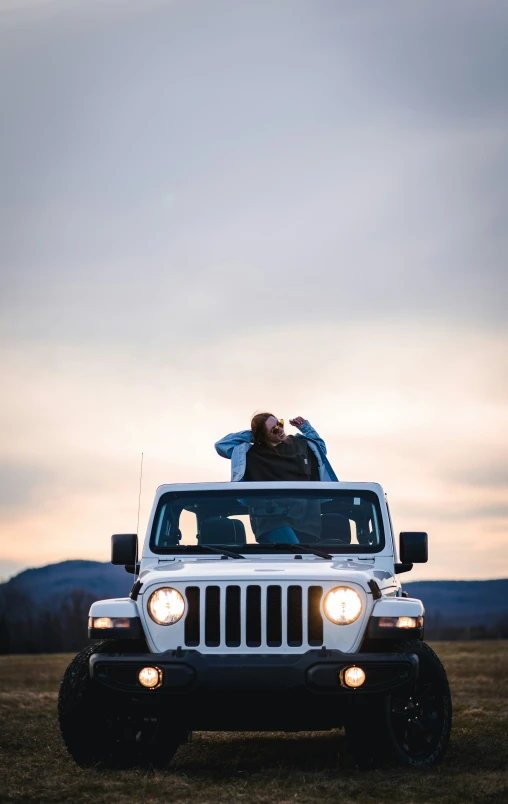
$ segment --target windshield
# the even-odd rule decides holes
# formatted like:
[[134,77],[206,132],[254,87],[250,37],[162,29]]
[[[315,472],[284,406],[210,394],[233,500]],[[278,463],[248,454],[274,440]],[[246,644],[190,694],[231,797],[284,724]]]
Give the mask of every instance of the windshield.
[[246,490],[239,495],[238,491],[168,492],[159,501],[151,533],[150,546],[155,553],[207,553],[206,546],[219,546],[246,554],[250,553],[283,552],[298,544],[319,548],[328,553],[378,552],[384,545],[384,535],[378,497],[373,491],[333,491],[328,493],[318,490],[293,491],[289,490]]

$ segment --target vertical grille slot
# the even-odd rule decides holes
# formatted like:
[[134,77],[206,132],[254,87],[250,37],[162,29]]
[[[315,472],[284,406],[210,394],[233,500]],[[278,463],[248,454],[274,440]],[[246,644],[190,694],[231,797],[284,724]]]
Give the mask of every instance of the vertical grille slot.
[[200,637],[200,617],[199,613],[200,599],[200,591],[199,587],[186,587],[187,613],[185,620],[185,644],[190,647],[195,647],[199,645]]
[[220,644],[220,587],[216,586],[208,586],[206,590],[205,640],[206,647],[218,647]]
[[320,605],[323,591],[321,586],[310,586],[308,592],[308,644],[311,646],[321,646],[323,643],[323,621],[320,609]]
[[289,647],[298,647],[302,645],[302,590],[300,586],[288,586],[287,609],[287,639]]
[[248,647],[259,647],[261,644],[261,590],[260,586],[248,586],[246,600],[246,642]]
[[225,622],[226,634],[226,645],[229,647],[239,647],[241,643],[241,625],[240,602],[240,586],[228,586],[226,590],[226,618]]
[[280,586],[268,586],[267,593],[267,604],[266,608],[267,628],[267,645],[270,647],[279,647],[282,643],[282,615],[281,606],[282,602]]

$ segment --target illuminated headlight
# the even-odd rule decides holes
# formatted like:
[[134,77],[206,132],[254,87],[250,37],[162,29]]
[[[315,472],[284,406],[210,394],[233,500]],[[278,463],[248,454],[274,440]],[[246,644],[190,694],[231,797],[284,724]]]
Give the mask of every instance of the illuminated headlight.
[[130,622],[129,618],[95,617],[89,617],[89,627],[99,629],[124,628],[130,628]]
[[180,620],[184,613],[185,607],[184,598],[176,589],[170,588],[160,588],[151,595],[148,602],[148,611],[152,619],[160,625],[170,625],[174,624]]
[[359,594],[354,589],[344,586],[331,590],[325,597],[323,606],[325,614],[329,620],[337,624],[344,625],[352,623],[358,618],[362,610],[362,602]]

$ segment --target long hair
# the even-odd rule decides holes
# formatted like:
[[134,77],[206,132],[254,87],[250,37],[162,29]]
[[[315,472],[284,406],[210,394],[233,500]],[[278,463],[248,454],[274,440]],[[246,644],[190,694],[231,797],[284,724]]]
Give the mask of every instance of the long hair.
[[251,428],[253,439],[255,444],[276,450],[276,445],[269,439],[265,424],[267,420],[270,416],[274,416],[274,414],[267,412],[263,412],[253,415],[251,422]]

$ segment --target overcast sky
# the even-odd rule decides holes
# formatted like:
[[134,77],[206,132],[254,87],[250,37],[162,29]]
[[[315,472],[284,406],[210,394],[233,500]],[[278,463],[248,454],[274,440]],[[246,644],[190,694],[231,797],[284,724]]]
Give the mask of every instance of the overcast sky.
[[247,427],[254,410],[267,408],[280,417],[306,416],[327,441],[330,460],[341,480],[379,481],[388,493],[396,530],[429,530],[430,561],[410,578],[486,578],[508,576],[508,5],[502,0],[442,0],[438,3],[398,0],[165,0],[0,0],[0,308],[1,314],[0,579],[26,567],[72,558],[109,559],[109,533],[136,529],[140,454],[145,454],[141,526],[144,530],[156,485],[165,482],[229,479],[229,463],[216,455],[212,443],[227,432]]

